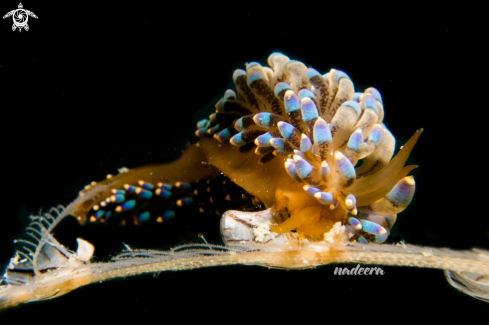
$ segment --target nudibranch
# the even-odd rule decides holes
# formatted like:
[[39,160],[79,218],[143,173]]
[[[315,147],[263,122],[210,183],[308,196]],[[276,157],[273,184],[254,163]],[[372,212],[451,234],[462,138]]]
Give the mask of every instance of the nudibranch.
[[191,144],[179,159],[171,163],[124,170],[116,176],[108,175],[106,180],[88,186],[80,195],[90,192],[90,199],[80,204],[74,214],[82,223],[88,216],[91,221],[125,221],[132,219],[137,224],[153,221],[162,222],[170,220],[183,209],[194,209],[202,213],[221,214],[230,208],[251,211],[265,207],[270,208],[276,223],[270,227],[270,231],[281,234],[293,231],[310,240],[319,240],[339,222],[346,227],[350,241],[381,243],[385,241],[398,213],[407,207],[413,196],[416,187],[413,177],[408,175],[416,166],[404,166],[422,131],[416,132],[394,157],[395,138],[383,123],[384,107],[380,92],[373,88],[368,88],[363,92],[355,92],[354,85],[346,73],[334,69],[323,75],[299,61],[292,60],[280,53],[272,53],[268,59],[269,68],[252,61],[246,64],[246,70],[236,70],[232,76],[237,90],[228,90],[215,106],[217,111],[197,123],[196,134],[199,138],[195,144]]

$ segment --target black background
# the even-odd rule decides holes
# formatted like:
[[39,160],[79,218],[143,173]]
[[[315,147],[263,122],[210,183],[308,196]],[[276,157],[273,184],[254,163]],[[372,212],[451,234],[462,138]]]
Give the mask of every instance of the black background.
[[[292,5],[276,3],[271,7],[240,3],[238,8],[208,3],[159,5],[150,2],[100,3],[83,2],[63,3],[23,2],[24,8],[33,11],[40,19],[29,18],[30,31],[11,32],[12,18],[0,21],[0,127],[1,145],[0,192],[1,215],[0,260],[3,266],[14,253],[13,239],[22,233],[29,215],[58,204],[69,204],[83,186],[125,166],[129,168],[176,158],[192,134],[196,120],[191,115],[225,92],[235,68],[244,68],[244,62],[258,61],[265,65],[268,54],[279,51],[324,73],[333,68],[345,71],[360,91],[372,85],[382,92],[386,114],[385,122],[401,145],[421,126],[426,129],[408,162],[421,166],[414,171],[417,187],[414,201],[399,217],[390,241],[404,240],[412,244],[460,249],[477,247],[489,249],[489,220],[486,209],[487,177],[484,154],[487,150],[487,98],[484,83],[486,29],[477,17],[482,8],[470,7],[452,0],[429,9],[406,1],[387,6],[370,2],[361,4],[299,3]],[[101,316],[150,316],[182,322],[211,319],[215,321],[274,320],[297,317],[305,322],[325,321],[333,314],[355,322],[369,319],[380,321],[390,318],[444,320],[454,316],[481,317],[488,314],[489,305],[455,291],[445,280],[442,271],[384,267],[385,276],[333,276],[334,265],[311,270],[299,271],[268,270],[260,267],[226,267],[137,277],[91,285],[50,301],[33,303],[0,313],[0,317],[38,318],[79,314],[94,320]],[[71,219],[57,229],[57,236],[74,249],[76,236],[95,242],[99,261],[122,249],[122,242],[141,248],[166,247],[171,244],[152,229],[124,232],[122,228],[80,227]],[[18,6],[16,2],[4,1],[0,7],[2,15]]]

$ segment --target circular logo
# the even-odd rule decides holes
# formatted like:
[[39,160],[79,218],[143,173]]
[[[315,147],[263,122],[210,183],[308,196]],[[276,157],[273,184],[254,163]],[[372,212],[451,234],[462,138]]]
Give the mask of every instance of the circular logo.
[[28,15],[26,11],[23,9],[18,9],[12,14],[14,23],[17,27],[24,27],[27,23],[28,19]]

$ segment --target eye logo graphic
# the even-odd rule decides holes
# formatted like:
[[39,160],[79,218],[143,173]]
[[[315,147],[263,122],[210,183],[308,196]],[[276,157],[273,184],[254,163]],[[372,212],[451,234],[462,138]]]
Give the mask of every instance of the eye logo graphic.
[[14,31],[18,28],[20,33],[22,29],[23,27],[27,32],[29,29],[29,27],[27,23],[28,21],[28,17],[30,16],[37,19],[38,17],[32,12],[28,10],[23,9],[23,5],[19,2],[18,8],[9,12],[3,16],[3,19],[7,18],[11,16],[12,16],[14,24],[12,26],[12,31]]

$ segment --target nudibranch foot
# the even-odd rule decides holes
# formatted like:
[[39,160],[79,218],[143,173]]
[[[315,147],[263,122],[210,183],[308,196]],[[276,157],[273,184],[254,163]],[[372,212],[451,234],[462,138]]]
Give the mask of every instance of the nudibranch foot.
[[[358,222],[363,228],[359,231],[352,225],[343,226],[341,220],[328,227],[328,229],[319,235],[311,235],[303,231],[280,231],[282,225],[288,222],[281,223],[280,227],[275,225],[277,222],[277,215],[273,213],[272,208],[267,210],[254,212],[232,211],[227,211],[223,216],[221,220],[221,233],[223,240],[226,244],[231,244],[236,243],[250,245],[262,245],[266,244],[267,246],[282,245],[282,247],[302,245],[302,241],[310,242],[327,243],[337,245],[345,245],[352,242],[352,237],[355,237],[355,241],[361,242],[365,240],[376,243],[381,243],[388,234],[379,235],[380,224],[384,225],[388,230],[396,217],[385,219],[380,219],[376,216],[371,216],[365,215],[359,216]],[[314,213],[314,206],[302,210],[310,215]],[[313,211],[308,211],[312,208]]]

